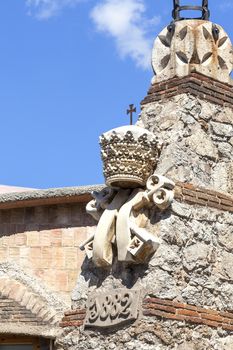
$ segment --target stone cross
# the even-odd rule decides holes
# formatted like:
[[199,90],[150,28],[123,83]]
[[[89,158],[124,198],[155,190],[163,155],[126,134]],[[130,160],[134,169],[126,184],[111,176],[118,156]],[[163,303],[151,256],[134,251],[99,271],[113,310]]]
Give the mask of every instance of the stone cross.
[[136,107],[134,107],[134,104],[130,104],[129,107],[131,108],[127,110],[127,115],[130,114],[130,125],[133,125],[133,113],[136,113]]

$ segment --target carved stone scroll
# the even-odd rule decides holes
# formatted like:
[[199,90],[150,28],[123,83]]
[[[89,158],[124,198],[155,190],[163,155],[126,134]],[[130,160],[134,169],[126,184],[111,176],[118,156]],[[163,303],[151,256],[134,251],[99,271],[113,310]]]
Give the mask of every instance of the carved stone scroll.
[[93,243],[93,259],[94,263],[98,266],[111,266],[113,257],[112,248],[112,242],[115,232],[116,219],[118,211],[127,200],[130,192],[129,190],[119,190],[112,202],[109,205],[104,212],[99,221]]
[[100,327],[104,328],[114,326],[131,321],[135,321],[138,317],[139,309],[139,302],[140,292],[137,290],[118,289],[111,292],[91,295],[88,299],[87,306],[87,312],[84,324],[85,327]]
[[[104,211],[110,204],[114,198],[117,192],[117,191],[111,188],[105,188],[99,192],[94,191],[92,194],[93,200],[89,202],[86,206],[86,210],[88,214],[89,214],[97,221],[99,221]],[[86,254],[89,259],[93,258],[93,247],[94,239],[95,235],[93,233],[90,237],[79,246],[80,250],[85,250]]]
[[[165,177],[154,174],[147,180],[145,191],[141,188],[133,189],[115,189],[115,197],[110,196],[111,202],[105,201],[104,210],[98,224],[96,233],[83,243],[80,247],[81,251],[85,249],[88,257],[92,258],[96,266],[101,267],[107,267],[112,265],[113,257],[113,242],[117,244],[118,257],[118,261],[132,263],[147,263],[149,259],[158,248],[160,244],[159,238],[149,232],[143,227],[143,223],[138,222],[134,214],[141,209],[155,206],[160,210],[164,210],[168,208],[174,197],[174,188],[175,184],[170,180]],[[96,214],[93,203],[87,205],[87,209],[92,208],[91,215]],[[95,202],[95,207],[101,207],[101,203]]]
[[116,224],[116,239],[118,251],[118,260],[121,261],[133,261],[133,258],[131,254],[129,254],[128,249],[131,244],[132,238],[131,236],[130,217],[132,210],[133,206],[137,203],[141,201],[144,191],[140,189],[135,189],[132,193],[127,202],[121,208],[119,211],[118,218]]

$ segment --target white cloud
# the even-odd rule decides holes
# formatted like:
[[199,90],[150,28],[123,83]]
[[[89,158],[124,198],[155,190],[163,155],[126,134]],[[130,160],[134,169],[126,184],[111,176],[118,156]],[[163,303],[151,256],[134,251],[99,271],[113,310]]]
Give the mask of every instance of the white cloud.
[[[118,52],[121,58],[130,57],[135,61],[137,65],[145,69],[150,68],[151,54],[151,49],[153,40],[153,36],[151,37],[151,31],[160,21],[160,17],[156,16],[152,18],[147,18],[145,15],[146,9],[144,0],[102,0],[97,2],[97,4],[91,12],[91,17],[98,31],[102,32],[110,36],[115,40]],[[25,0],[29,15],[31,15],[41,20],[48,19],[59,14],[66,7],[72,7],[86,0]]]
[[98,30],[111,36],[115,39],[119,55],[123,58],[127,56],[131,57],[136,62],[137,66],[147,69],[150,65],[151,55],[152,38],[150,36],[151,29],[160,22],[160,17],[155,17],[148,20],[145,16],[146,7],[143,0],[104,0],[95,6],[91,13],[91,17],[95,24]]
[[31,16],[32,15],[41,20],[48,19],[59,14],[64,7],[70,7],[75,6],[78,2],[79,4],[80,0],[26,0],[26,5],[28,8],[28,12]]

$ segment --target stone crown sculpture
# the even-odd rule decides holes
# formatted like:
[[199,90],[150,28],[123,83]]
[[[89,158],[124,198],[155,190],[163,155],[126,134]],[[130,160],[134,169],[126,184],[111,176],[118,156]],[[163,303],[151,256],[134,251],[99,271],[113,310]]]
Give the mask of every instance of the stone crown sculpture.
[[98,222],[96,233],[89,237],[80,247],[81,250],[85,250],[88,258],[93,260],[94,264],[99,267],[108,267],[113,265],[114,253],[113,244],[117,249],[117,258],[119,262],[132,263],[146,263],[158,248],[160,243],[158,238],[148,232],[145,228],[146,220],[141,211],[142,209],[154,207],[161,211],[166,210],[170,205],[174,197],[174,183],[168,179],[154,173],[161,148],[161,145],[154,134],[140,127],[131,125],[111,130],[100,137],[100,143],[102,150],[102,157],[104,165],[104,173],[107,186],[109,186],[99,193],[93,192],[93,200],[85,206],[87,211]]
[[188,75],[192,72],[197,72],[223,82],[231,83],[230,75],[233,67],[233,53],[231,41],[225,32],[222,27],[209,21],[199,20],[182,20],[184,21],[173,22],[162,31],[155,40],[152,56],[152,65],[156,75],[151,82],[153,83],[169,79],[175,77],[183,77]]
[[100,138],[100,144],[102,149],[101,153],[104,166],[104,174],[107,186],[126,188],[132,188],[145,186],[147,179],[153,172],[156,166],[160,147],[157,139],[154,134],[142,128],[133,125],[129,126],[124,126],[109,131],[103,134]]

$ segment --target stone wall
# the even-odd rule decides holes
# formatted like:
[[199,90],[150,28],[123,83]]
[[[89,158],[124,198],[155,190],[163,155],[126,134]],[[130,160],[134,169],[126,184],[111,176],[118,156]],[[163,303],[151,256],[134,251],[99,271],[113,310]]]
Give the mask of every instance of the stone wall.
[[232,249],[231,245],[233,228],[233,214],[209,208],[204,208],[197,206],[192,207],[174,201],[170,213],[163,217],[156,213],[152,216],[149,224],[150,230],[162,238],[162,243],[149,265],[150,273],[144,279],[147,288],[161,298],[175,299],[179,301],[198,306],[215,308],[221,310],[233,310],[233,305],[232,301],[233,291],[232,286],[233,276],[230,271],[232,256]]
[[[171,209],[164,214],[154,211],[148,213],[148,219],[147,228],[161,239],[161,244],[148,266],[129,266],[115,262],[112,269],[101,271],[93,266],[87,260],[83,266],[83,270],[73,294],[73,312],[66,314],[63,323],[65,338],[59,338],[57,342],[58,349],[95,349],[101,350],[114,349],[140,350],[207,349],[230,350],[233,342],[233,329],[232,325],[233,295],[232,255],[233,249],[232,239],[233,225],[233,213],[213,208],[181,203],[175,200],[172,205]],[[82,326],[85,313],[84,307],[87,299],[87,293],[92,293],[96,290],[100,293],[111,291],[120,288],[124,288],[141,290],[140,306],[145,299],[150,305],[146,307],[144,301],[144,312],[140,312],[139,320],[131,326],[116,328],[106,330],[89,329],[83,330]],[[209,313],[210,317],[201,315]],[[177,307],[182,310],[177,312]]]
[[159,101],[147,103],[143,107],[138,124],[155,133],[163,143],[163,147],[157,169],[157,173],[164,175],[176,181],[188,182],[200,186],[204,186],[229,193],[233,193],[233,168],[232,164],[233,136],[233,109],[229,107],[224,108],[220,105],[205,101],[195,96],[191,94],[181,94],[165,99],[161,97]]
[[[231,350],[233,342],[233,286],[232,264],[233,260],[233,189],[232,185],[233,181],[233,120],[232,93],[228,85],[218,86],[210,80],[200,79],[198,83],[189,81],[197,77],[193,75],[184,79],[169,81],[153,85],[147,98],[143,101],[141,115],[137,124],[153,132],[163,144],[156,173],[167,177],[175,182],[175,198],[170,208],[163,212],[156,208],[134,213],[134,217],[143,215],[146,220],[145,229],[160,239],[160,246],[148,264],[136,265],[118,262],[116,257],[111,268],[96,268],[91,260],[86,259],[72,296],[72,312],[66,313],[61,324],[64,329],[63,334],[56,342],[58,349],[84,350],[89,349],[146,350],[201,349]],[[139,312],[137,321],[109,329],[94,327],[83,327],[86,312],[88,296],[116,293],[119,289],[140,291]]]
[[161,317],[155,317],[143,320],[132,326],[121,329],[116,329],[111,334],[108,332],[101,332],[101,334],[95,331],[91,331],[83,333],[79,329],[73,330],[73,333],[67,334],[57,342],[58,349],[87,350],[92,349],[109,350],[107,349],[116,350],[175,350],[232,350],[233,335],[225,330],[212,328],[204,325],[188,324],[182,321],[178,322],[174,320],[167,320]]

